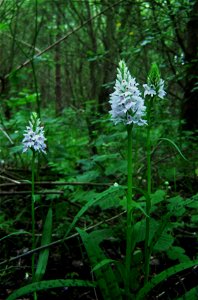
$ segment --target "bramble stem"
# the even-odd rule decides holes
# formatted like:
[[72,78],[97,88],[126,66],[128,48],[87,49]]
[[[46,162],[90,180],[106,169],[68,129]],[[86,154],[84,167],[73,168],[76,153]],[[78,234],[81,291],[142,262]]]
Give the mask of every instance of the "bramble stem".
[[127,220],[126,239],[126,278],[125,287],[126,295],[127,299],[129,299],[130,291],[130,280],[131,258],[132,252],[131,254],[132,242],[132,125],[127,126],[128,138],[128,155],[127,159],[128,165],[128,184],[127,203]]

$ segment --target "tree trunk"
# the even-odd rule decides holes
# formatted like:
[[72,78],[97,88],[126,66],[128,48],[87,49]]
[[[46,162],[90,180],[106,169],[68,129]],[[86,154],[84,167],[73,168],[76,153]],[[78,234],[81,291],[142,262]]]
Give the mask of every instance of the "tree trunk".
[[196,1],[193,6],[187,26],[187,39],[186,56],[185,58],[187,70],[186,73],[186,85],[184,97],[184,100],[182,104],[182,110],[181,114],[182,118],[185,122],[182,127],[183,130],[187,130],[191,131],[198,130],[198,87],[197,83],[198,73],[198,54],[197,56],[198,42],[198,1]]
[[[62,98],[62,94],[61,75],[61,46],[59,43],[55,48],[55,102],[56,113],[57,117],[61,112],[63,108]],[[61,26],[60,18],[61,16],[59,10],[57,12],[56,18],[56,22],[57,32],[56,39],[57,41],[60,37],[60,24]]]

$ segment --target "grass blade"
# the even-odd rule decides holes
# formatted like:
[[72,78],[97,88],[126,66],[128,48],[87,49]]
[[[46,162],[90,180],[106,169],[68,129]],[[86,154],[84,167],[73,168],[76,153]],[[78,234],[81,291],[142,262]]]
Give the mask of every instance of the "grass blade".
[[[43,277],[45,273],[48,261],[49,255],[49,249],[51,248],[46,248],[42,250],[41,250],[39,254],[39,257],[36,271],[34,281],[40,281]],[[43,230],[42,238],[41,242],[41,246],[43,246],[48,244],[51,242],[52,230],[52,208],[50,207],[47,214]]]
[[94,199],[92,199],[83,206],[74,218],[67,231],[64,237],[65,238],[70,232],[80,218],[90,207],[94,205],[100,200],[106,196],[112,193],[115,193],[115,190],[118,188],[114,186],[112,186],[105,191],[101,193]]
[[55,288],[72,287],[94,287],[97,285],[93,282],[80,280],[70,279],[58,279],[54,280],[51,280],[36,282],[25,286],[17,290],[10,295],[6,300],[14,300],[22,296],[43,290],[51,289]]
[[182,153],[178,146],[171,140],[167,138],[160,138],[160,140],[169,142],[177,151],[184,160],[188,161],[188,159],[186,159],[184,155]]
[[122,298],[120,289],[114,273],[112,269],[109,264],[105,263],[108,260],[99,246],[93,239],[91,234],[88,234],[84,231],[78,228],[77,229],[77,230],[80,235],[87,252],[91,265],[95,269],[94,273],[96,277],[97,283],[105,300],[121,300]]
[[136,298],[136,300],[144,300],[146,295],[157,285],[166,279],[175,274],[186,269],[196,266],[198,264],[198,260],[194,260],[196,261],[192,261],[179,264],[175,266],[171,267],[157,275],[148,283],[140,290]]

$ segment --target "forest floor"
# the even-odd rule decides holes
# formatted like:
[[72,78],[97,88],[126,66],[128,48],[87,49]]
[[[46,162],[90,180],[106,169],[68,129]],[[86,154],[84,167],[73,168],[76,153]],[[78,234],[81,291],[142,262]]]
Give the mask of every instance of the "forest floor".
[[[0,300],[4,300],[15,290],[31,282],[31,255],[25,255],[31,248],[31,235],[26,235],[14,235],[1,242],[1,262],[8,260],[1,268],[0,296]],[[94,280],[85,250],[79,236],[75,236],[67,241],[62,242],[55,245],[50,248],[50,255],[46,273],[43,280],[56,279],[73,279]],[[147,299],[152,300],[156,299],[161,300],[166,300],[176,299],[192,288],[196,286],[198,275],[198,267],[193,269],[181,272],[177,276],[173,276],[154,289]],[[31,233],[31,215],[29,210],[30,205],[26,203],[30,201],[30,195],[15,195],[14,198],[10,196],[3,196],[1,202],[1,210],[14,219],[14,217],[21,211],[22,213],[21,218],[17,218],[10,226],[18,230],[22,229]],[[66,287],[62,288],[44,291],[38,293],[38,300],[46,299],[61,300],[98,300],[102,299],[99,289],[87,288],[78,288]],[[122,239],[102,242],[101,246],[110,258],[117,260],[123,260],[125,253],[125,243],[124,238]],[[151,277],[160,272],[175,264],[175,262],[171,261],[165,253],[157,257],[152,257],[151,264]],[[196,238],[185,236],[185,228],[181,233],[179,241],[181,246],[185,249],[186,254],[191,258],[196,257]],[[108,218],[113,213],[107,211],[105,217],[103,212],[96,208],[91,213],[91,218],[94,219],[95,224],[100,221],[102,217]],[[38,212],[36,226],[36,232],[42,232],[42,214]],[[79,207],[74,205],[70,210],[71,219],[78,211]],[[107,223],[109,227],[120,225],[120,219]],[[0,233],[0,238],[10,233],[2,227]],[[56,241],[60,238],[53,233],[52,241]],[[18,257],[15,261],[8,262],[11,257]],[[31,297],[22,297],[21,300],[28,300],[33,298]],[[119,210],[115,210],[113,214],[120,214]],[[28,208],[24,212],[24,205]],[[44,206],[48,204],[44,201]],[[37,234],[38,239],[41,235]],[[82,221],[81,228],[84,225]],[[140,281],[144,280],[140,277]]]

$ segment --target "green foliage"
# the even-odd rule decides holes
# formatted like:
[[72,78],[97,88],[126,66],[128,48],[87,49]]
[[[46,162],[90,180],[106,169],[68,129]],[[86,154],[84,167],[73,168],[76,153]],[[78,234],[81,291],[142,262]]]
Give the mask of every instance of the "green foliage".
[[97,283],[101,291],[104,300],[105,299],[109,300],[118,299],[122,300],[120,289],[119,287],[113,271],[109,264],[113,261],[111,259],[107,259],[96,241],[92,239],[92,234],[88,234],[82,230],[78,228],[77,230],[80,235],[87,252],[94,273],[96,278]]
[[190,268],[194,266],[198,263],[198,259],[197,261],[185,262],[172,267],[164,271],[157,275],[147,284],[141,289],[137,295],[136,300],[141,300],[145,299],[145,296],[157,285],[164,280],[177,273],[186,269]]
[[[37,266],[35,274],[34,281],[41,281],[45,273],[48,261],[50,248],[47,248],[43,250],[42,249],[39,255]],[[47,245],[51,242],[52,230],[52,208],[50,207],[47,214],[43,229],[42,239],[41,240],[41,246],[43,246]]]
[[[65,236],[67,236],[74,227],[78,221],[83,215],[91,206],[98,205],[102,206],[104,205],[104,209],[109,208],[115,205],[115,198],[113,198],[114,200],[114,202],[112,206],[112,202],[108,202],[111,204],[107,206],[105,202],[102,202],[103,200],[105,201],[107,197],[112,196],[110,197],[115,196],[115,193],[119,193],[120,192],[118,191],[123,189],[123,187],[111,186],[111,187],[103,192],[95,194],[94,197],[92,193],[91,199],[80,209],[80,210],[74,218],[67,231]],[[104,203],[102,204],[100,203]]]
[[36,102],[37,95],[36,93],[30,94],[32,93],[28,93],[30,92],[25,90],[21,92],[20,92],[18,96],[19,97],[11,97],[7,102],[8,106],[11,108],[16,108],[18,106],[24,106],[25,104],[34,103]]
[[[101,1],[68,1],[64,7],[57,1],[40,0],[36,1],[21,0],[17,1],[7,0],[0,3],[0,45],[3,50],[0,59],[1,70],[0,75],[0,177],[0,235],[2,259],[7,259],[30,248],[30,186],[24,184],[31,180],[30,154],[22,155],[22,140],[25,127],[32,111],[40,112],[41,121],[44,126],[48,145],[47,156],[40,155],[36,161],[36,181],[46,183],[36,185],[37,196],[36,207],[36,229],[39,234],[40,223],[44,218],[44,212],[51,204],[54,211],[53,234],[58,238],[69,235],[76,225],[88,227],[100,223],[100,229],[90,234],[98,247],[100,242],[105,239],[114,247],[113,241],[118,241],[123,246],[125,242],[125,232],[126,219],[121,217],[106,224],[106,220],[115,216],[126,209],[126,130],[121,126],[114,127],[109,121],[108,112],[108,96],[113,87],[117,62],[121,59],[125,60],[138,82],[145,83],[151,62],[157,62],[167,89],[167,99],[156,103],[151,133],[152,161],[152,171],[153,175],[151,201],[149,246],[153,256],[157,259],[185,263],[196,256],[194,246],[192,255],[186,252],[187,244],[182,244],[182,239],[189,237],[196,241],[198,198],[196,183],[198,174],[197,155],[197,134],[192,117],[196,111],[196,105],[187,98],[197,94],[196,26],[192,26],[196,12],[195,1],[157,1],[154,5],[152,2],[136,1],[132,10],[129,2]],[[135,141],[133,150],[134,186],[133,203],[134,221],[132,247],[134,251],[132,259],[131,276],[132,293],[136,294],[142,285],[144,256],[142,246],[145,236],[146,201],[148,196],[145,192],[147,184],[147,168],[145,156],[145,148],[146,128],[134,128],[133,137]],[[7,261],[6,269],[1,271],[3,288],[12,289],[20,270],[20,279],[23,280],[24,272],[30,272],[23,260],[16,266]],[[40,252],[37,275],[39,281],[45,272],[49,253],[47,249]],[[115,258],[105,256],[92,266],[98,272],[108,269]],[[51,241],[51,216],[47,215],[41,244],[45,245]],[[122,285],[126,278],[124,266],[114,262],[116,279]],[[37,289],[41,286],[48,288],[48,283],[43,284],[39,282],[23,288],[22,292],[32,292],[31,288]],[[189,300],[196,295],[196,288],[186,294]],[[154,66],[151,81],[160,76]],[[54,185],[53,181],[72,183],[75,185]],[[181,131],[185,122],[190,123],[189,131]],[[189,118],[181,119],[181,113],[189,111]],[[73,243],[68,242],[67,248],[73,247]],[[124,256],[118,251],[115,256]],[[98,13],[98,17],[88,20]],[[52,194],[55,189],[60,194]]]
[[193,288],[189,291],[185,293],[186,294],[181,297],[177,298],[177,300],[196,300],[198,296],[198,287],[194,287],[196,288]]
[[10,295],[6,300],[14,300],[20,297],[31,293],[34,292],[50,289],[65,287],[95,287],[95,286],[94,282],[85,281],[81,280],[69,279],[56,279],[58,280],[54,280],[42,281],[38,282],[27,285],[17,290]]

